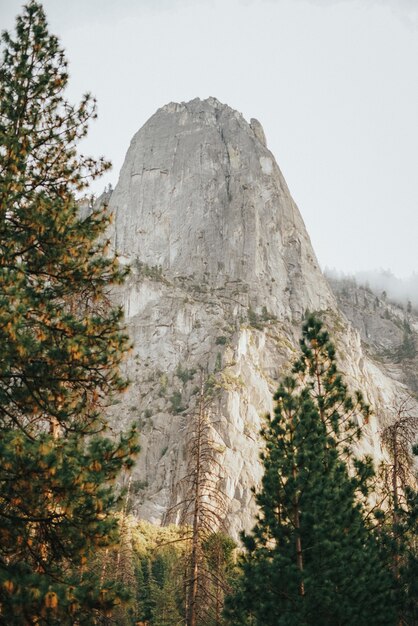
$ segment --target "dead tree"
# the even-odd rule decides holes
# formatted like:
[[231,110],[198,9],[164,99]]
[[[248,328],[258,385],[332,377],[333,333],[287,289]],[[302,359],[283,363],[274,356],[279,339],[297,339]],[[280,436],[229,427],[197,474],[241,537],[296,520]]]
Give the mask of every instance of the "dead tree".
[[382,440],[389,453],[390,461],[384,464],[386,484],[390,499],[389,504],[392,517],[392,524],[395,528],[399,522],[399,513],[405,505],[405,494],[406,488],[413,479],[413,458],[412,449],[418,433],[418,416],[413,413],[415,404],[412,399],[407,396],[398,401],[394,421],[382,430]]
[[211,408],[214,398],[213,393],[205,384],[203,370],[200,375],[200,382],[198,398],[193,413],[187,416],[187,423],[185,431],[186,442],[185,446],[187,462],[186,475],[178,482],[178,490],[184,495],[170,510],[176,509],[180,511],[179,522],[190,530],[186,538],[190,545],[185,567],[185,621],[187,626],[197,626],[211,623],[220,624],[220,617],[226,584],[218,569],[209,566],[205,553],[205,545],[210,537],[223,530],[227,507],[227,498],[220,487],[224,477],[222,467],[219,461],[219,447],[216,442]]
[[416,594],[415,573],[418,562],[418,554],[416,542],[417,519],[416,514],[417,497],[416,486],[416,467],[414,467],[414,447],[418,432],[418,416],[415,412],[416,404],[411,397],[405,396],[397,402],[394,421],[382,430],[382,440],[389,454],[389,461],[383,463],[384,490],[386,494],[386,514],[383,520],[384,530],[389,539],[389,556],[394,578],[401,596],[401,600],[398,606],[397,626],[406,626],[416,622],[418,609]]

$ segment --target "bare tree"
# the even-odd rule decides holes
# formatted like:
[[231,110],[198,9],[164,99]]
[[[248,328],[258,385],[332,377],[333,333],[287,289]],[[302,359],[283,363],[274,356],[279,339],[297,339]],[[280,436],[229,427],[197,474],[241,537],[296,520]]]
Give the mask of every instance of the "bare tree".
[[[226,588],[225,578],[221,567],[214,567],[214,561],[207,558],[207,550],[209,539],[224,529],[224,524],[227,508],[227,498],[221,488],[225,475],[219,460],[219,447],[216,441],[212,408],[214,397],[213,389],[205,383],[205,375],[201,370],[198,398],[193,412],[187,416],[185,432],[186,442],[185,446],[187,462],[186,474],[182,477],[177,486],[182,497],[168,512],[169,517],[176,508],[180,512],[179,523],[191,529],[185,538],[191,543],[185,566],[185,620],[187,626],[195,626],[212,623],[220,626],[223,598]],[[222,561],[222,555],[218,554],[218,562]]]
[[390,457],[390,461],[385,464],[387,484],[390,488],[392,501],[393,517],[393,525],[397,523],[397,513],[404,503],[404,494],[406,485],[410,483],[413,476],[413,457],[412,450],[418,434],[418,416],[414,412],[416,409],[416,404],[410,396],[405,396],[397,402],[395,410],[395,417],[394,421],[383,429],[382,434],[382,440],[388,450]]
[[416,573],[418,565],[417,526],[417,486],[416,465],[414,461],[414,447],[418,432],[418,417],[416,400],[405,394],[395,404],[393,421],[382,430],[382,440],[388,452],[389,459],[382,464],[383,488],[383,514],[380,522],[382,533],[388,552],[388,564],[392,569],[395,585],[394,600],[397,612],[397,626],[411,626],[418,623],[418,611]]

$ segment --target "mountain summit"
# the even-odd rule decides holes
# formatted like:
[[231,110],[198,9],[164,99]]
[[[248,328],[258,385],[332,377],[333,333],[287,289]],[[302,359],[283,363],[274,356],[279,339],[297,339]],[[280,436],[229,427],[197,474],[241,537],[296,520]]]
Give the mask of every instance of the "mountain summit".
[[219,288],[237,281],[248,287],[253,308],[264,306],[277,317],[302,317],[306,309],[317,310],[331,305],[332,300],[328,286],[321,273],[302,219],[273,156],[266,146],[263,129],[257,119],[247,123],[241,114],[213,98],[178,104],[173,102],[158,110],[133,138],[111,201],[116,216],[115,231],[115,247],[130,259],[134,258],[151,266],[160,266],[166,276],[175,278],[181,276]]

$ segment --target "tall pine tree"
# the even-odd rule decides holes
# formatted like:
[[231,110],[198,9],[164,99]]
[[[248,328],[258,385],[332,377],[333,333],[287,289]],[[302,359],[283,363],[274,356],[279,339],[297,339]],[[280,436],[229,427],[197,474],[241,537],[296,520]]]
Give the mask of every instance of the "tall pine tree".
[[115,498],[110,485],[122,467],[132,464],[132,454],[137,448],[133,433],[110,438],[102,411],[110,394],[123,390],[126,384],[119,372],[119,364],[129,344],[121,328],[121,311],[108,303],[108,287],[123,280],[125,274],[115,259],[105,254],[106,243],[104,235],[108,220],[104,212],[93,212],[85,219],[80,219],[76,196],[108,167],[108,163],[77,155],[77,142],[87,134],[88,122],[96,116],[94,100],[86,94],[78,107],[68,104],[63,95],[68,81],[67,64],[57,38],[49,33],[44,11],[39,3],[31,0],[17,19],[15,35],[3,33],[3,58],[0,68],[0,491],[0,623],[93,624],[121,598],[116,586],[109,582],[101,587],[99,578],[86,567],[93,550],[115,539],[115,523],[111,510]]
[[284,379],[275,396],[276,404],[274,415],[267,418],[267,423],[262,433],[266,444],[262,458],[265,470],[261,490],[256,497],[261,510],[252,533],[243,537],[246,550],[241,563],[242,574],[236,589],[229,599],[226,612],[230,624],[258,626],[298,626],[302,625],[361,626],[395,624],[390,601],[391,579],[381,562],[379,547],[365,520],[363,501],[367,498],[369,480],[373,472],[370,462],[353,458],[352,447],[360,435],[360,426],[368,417],[368,410],[359,393],[353,401],[336,367],[334,348],[320,322],[311,316],[304,325],[301,343],[302,356],[294,363],[292,375]]

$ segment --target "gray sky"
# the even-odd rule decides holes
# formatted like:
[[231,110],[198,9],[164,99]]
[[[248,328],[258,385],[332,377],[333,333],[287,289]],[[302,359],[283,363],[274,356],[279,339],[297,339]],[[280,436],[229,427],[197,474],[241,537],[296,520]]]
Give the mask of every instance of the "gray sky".
[[[169,102],[214,96],[242,112],[246,118],[256,117],[264,126],[268,144],[284,174],[306,224],[322,267],[327,266],[348,272],[377,268],[389,268],[400,277],[418,271],[418,0],[117,0],[44,0],[52,31],[60,36],[70,62],[70,98],[75,101],[87,89],[98,97],[99,119],[93,126],[83,151],[111,158],[114,171],[95,188],[98,192],[107,181],[115,185],[131,137],[159,107]],[[20,0],[0,0],[0,27],[10,29],[21,6]]]

